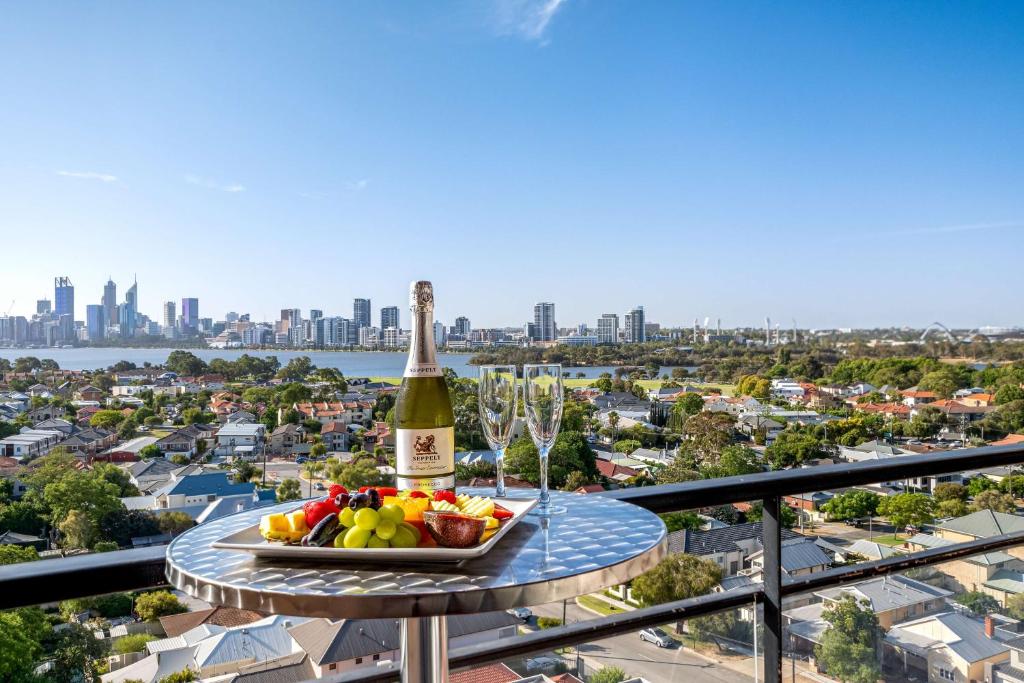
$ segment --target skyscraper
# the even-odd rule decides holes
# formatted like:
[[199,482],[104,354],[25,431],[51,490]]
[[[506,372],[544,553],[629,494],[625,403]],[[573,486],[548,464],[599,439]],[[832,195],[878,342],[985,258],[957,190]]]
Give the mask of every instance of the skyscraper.
[[399,308],[396,306],[391,306],[381,308],[381,330],[385,330],[389,328],[399,328]]
[[624,322],[625,340],[628,343],[640,343],[646,341],[645,326],[645,316],[643,306],[639,306],[625,314]]
[[104,287],[103,292],[102,304],[105,314],[106,324],[111,325],[118,325],[118,313],[116,285],[109,277],[108,281]]
[[92,341],[103,340],[107,324],[105,308],[102,304],[90,304],[86,306],[86,328],[89,340]]
[[314,322],[324,317],[323,315],[323,311],[319,309],[311,309],[309,315],[309,319]]
[[604,314],[597,320],[597,331],[598,343],[618,343],[619,318],[617,314]]
[[456,318],[454,326],[454,333],[468,339],[472,329],[470,320],[466,316],[461,316]]
[[52,310],[51,301],[47,299],[41,299],[37,301],[36,311],[37,315],[43,315],[50,314]]
[[292,327],[297,327],[301,325],[301,309],[295,308],[290,309],[282,309],[281,311],[280,318],[282,331],[286,331]]
[[198,298],[182,298],[181,303],[182,332],[195,334],[198,331],[199,321]]
[[137,281],[126,291],[125,297],[125,301],[119,308],[119,318],[120,332],[122,337],[134,337],[137,325]]
[[356,328],[361,327],[369,327],[371,324],[371,300],[356,298],[354,301],[352,322]]
[[534,310],[535,341],[554,341],[557,336],[557,327],[555,319],[555,304],[548,302],[540,302],[535,305]]
[[73,321],[75,312],[74,287],[68,277],[56,277],[54,281],[55,290],[54,305],[55,303],[54,312],[56,316],[69,315]]
[[166,301],[163,306],[163,325],[165,334],[176,327],[176,306],[174,301]]

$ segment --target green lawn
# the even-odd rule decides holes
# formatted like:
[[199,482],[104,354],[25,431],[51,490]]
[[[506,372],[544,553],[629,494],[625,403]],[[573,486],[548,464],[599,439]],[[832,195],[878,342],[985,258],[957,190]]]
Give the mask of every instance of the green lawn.
[[576,602],[581,606],[599,613],[606,616],[610,615],[623,613],[624,610],[601,599],[588,595],[584,595],[576,598]]
[[901,545],[906,541],[907,537],[898,537],[893,534],[889,534],[887,535],[874,535],[870,540],[870,541],[889,546],[896,546]]

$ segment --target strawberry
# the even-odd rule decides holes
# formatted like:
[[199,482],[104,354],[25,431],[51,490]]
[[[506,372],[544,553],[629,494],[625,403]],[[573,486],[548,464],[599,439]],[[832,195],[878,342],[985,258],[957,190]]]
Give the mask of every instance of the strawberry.
[[494,511],[492,516],[496,519],[501,520],[512,518],[514,515],[511,511],[495,503]]
[[358,490],[359,493],[364,493],[370,488],[372,488],[369,486],[360,486]]
[[446,490],[438,490],[434,492],[434,501],[444,501],[449,503],[453,505],[457,505],[457,500],[454,492]]
[[388,496],[398,496],[398,490],[393,487],[379,486],[376,489],[381,497]]
[[343,486],[336,484],[332,484],[329,488],[327,496],[328,500],[332,500],[341,493],[348,493],[348,490]]
[[320,521],[329,514],[339,512],[338,508],[334,505],[333,500],[318,499],[306,502],[303,506],[307,526],[311,529]]
[[430,498],[427,494],[421,491],[417,490],[412,490],[408,495],[409,498]]

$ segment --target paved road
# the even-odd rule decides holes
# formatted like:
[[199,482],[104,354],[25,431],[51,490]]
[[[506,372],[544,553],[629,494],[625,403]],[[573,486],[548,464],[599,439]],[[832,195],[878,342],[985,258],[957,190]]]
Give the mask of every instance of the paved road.
[[[752,673],[745,675],[700,656],[685,648],[660,648],[650,643],[640,641],[638,634],[630,633],[579,646],[580,654],[587,664],[597,668],[603,666],[618,666],[631,676],[641,676],[654,683],[750,683],[753,679]],[[600,617],[569,601],[566,607],[566,620],[571,623]],[[531,608],[536,616],[562,618],[563,603],[552,603]]]

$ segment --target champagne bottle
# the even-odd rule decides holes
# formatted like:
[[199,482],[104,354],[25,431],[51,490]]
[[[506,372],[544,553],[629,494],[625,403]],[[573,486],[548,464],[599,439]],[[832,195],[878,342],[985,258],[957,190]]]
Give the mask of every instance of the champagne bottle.
[[449,392],[437,360],[433,332],[433,294],[431,282],[419,281],[411,284],[412,333],[408,359],[396,405],[396,458],[397,488],[420,490],[431,495],[436,490],[455,490],[454,442],[454,418]]

